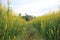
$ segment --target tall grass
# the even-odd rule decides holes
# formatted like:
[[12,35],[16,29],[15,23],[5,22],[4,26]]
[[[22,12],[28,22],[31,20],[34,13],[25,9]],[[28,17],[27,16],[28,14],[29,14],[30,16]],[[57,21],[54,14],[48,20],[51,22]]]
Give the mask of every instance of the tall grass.
[[52,12],[52,13],[41,16],[34,19],[28,22],[27,22],[24,20],[19,16],[14,15],[14,11],[13,13],[12,9],[9,9],[9,13],[6,11],[8,11],[5,5],[3,8],[1,2],[0,4],[0,40],[60,40],[60,11],[56,12]]

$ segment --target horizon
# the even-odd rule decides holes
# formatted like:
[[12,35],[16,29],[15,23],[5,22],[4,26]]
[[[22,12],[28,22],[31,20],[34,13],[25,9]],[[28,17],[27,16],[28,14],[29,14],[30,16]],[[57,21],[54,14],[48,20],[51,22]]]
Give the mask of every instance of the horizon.
[[[12,8],[13,12],[14,12],[18,15],[20,13],[23,15],[25,15],[26,12],[28,15],[37,16],[41,16],[45,14],[47,12],[57,10],[60,5],[60,1],[58,0],[17,0],[19,1],[15,0],[10,0],[10,4],[11,2],[10,7]],[[1,1],[2,3],[2,5],[6,5],[7,7],[7,0],[2,1],[2,0]]]

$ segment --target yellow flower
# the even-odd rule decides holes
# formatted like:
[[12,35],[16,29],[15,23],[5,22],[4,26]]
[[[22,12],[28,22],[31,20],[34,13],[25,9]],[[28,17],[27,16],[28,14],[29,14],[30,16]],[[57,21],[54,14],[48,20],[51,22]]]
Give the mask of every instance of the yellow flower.
[[6,22],[8,18],[6,14],[4,17],[5,20],[6,18]]
[[4,36],[3,35],[2,40],[4,40]]
[[2,3],[0,1],[0,11],[2,8]]
[[16,40],[16,36],[14,36],[14,40]]

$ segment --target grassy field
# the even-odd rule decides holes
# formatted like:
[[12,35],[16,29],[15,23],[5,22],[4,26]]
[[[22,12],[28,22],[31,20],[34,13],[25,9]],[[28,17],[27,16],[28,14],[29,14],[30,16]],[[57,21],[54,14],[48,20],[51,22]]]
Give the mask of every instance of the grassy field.
[[48,14],[34,18],[33,20],[28,21],[28,22],[23,19],[19,16],[16,16],[12,11],[12,9],[9,9],[9,12],[5,6],[3,7],[2,8],[2,4],[0,4],[0,40],[60,40],[60,11],[56,12],[58,11],[54,11],[49,14]]

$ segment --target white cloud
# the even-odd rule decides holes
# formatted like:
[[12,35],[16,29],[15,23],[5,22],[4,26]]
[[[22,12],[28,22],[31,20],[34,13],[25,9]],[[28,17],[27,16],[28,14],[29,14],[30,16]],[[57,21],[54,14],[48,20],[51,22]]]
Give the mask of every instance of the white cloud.
[[56,8],[59,4],[59,0],[22,0],[21,3],[23,4],[17,5],[17,3],[14,7],[13,5],[13,8],[16,13],[22,13],[24,16],[25,13],[36,16],[41,15],[43,15],[44,12],[48,10]]

